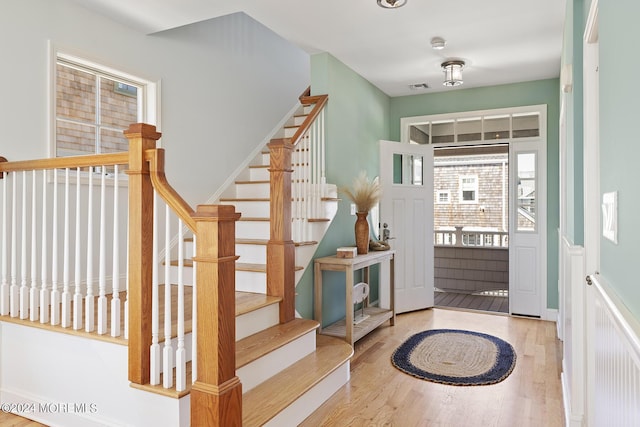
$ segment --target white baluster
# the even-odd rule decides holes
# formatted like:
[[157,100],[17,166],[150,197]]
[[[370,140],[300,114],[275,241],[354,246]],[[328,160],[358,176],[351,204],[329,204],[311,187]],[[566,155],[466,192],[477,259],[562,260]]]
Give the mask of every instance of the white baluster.
[[99,256],[99,287],[98,308],[97,331],[101,336],[107,332],[107,309],[106,286],[106,175],[104,165],[101,168],[101,184],[100,207],[100,215]]
[[32,195],[31,218],[31,286],[29,296],[29,311],[30,321],[37,321],[39,318],[39,293],[37,277],[37,202],[36,198],[37,194],[36,171],[32,170]]
[[93,276],[93,238],[94,234],[93,225],[93,180],[94,172],[92,168],[89,168],[88,177],[87,224],[87,229],[86,280],[87,291],[85,299],[85,332],[93,332],[95,329],[95,302]]
[[186,389],[186,355],[184,335],[185,333],[184,320],[184,247],[183,224],[181,220],[178,220],[178,298],[177,328],[178,344],[176,354],[176,391],[182,391]]
[[310,223],[309,220],[311,217],[311,199],[312,195],[311,186],[311,146],[308,133],[305,139],[306,147],[305,153],[304,168],[305,174],[304,183],[305,187],[304,196],[305,203],[304,208],[305,216],[305,221],[303,227],[303,241],[310,241],[309,234]]
[[12,208],[11,243],[11,275],[10,298],[10,317],[18,317],[19,313],[19,289],[17,283],[17,178],[16,174],[13,174],[12,183]]
[[27,286],[28,277],[27,270],[27,188],[27,176],[26,171],[23,171],[22,176],[22,196],[21,225],[22,223],[21,232],[21,284],[19,296],[20,300],[20,318],[25,320],[28,316],[28,312],[29,304],[28,305],[29,290]]
[[71,304],[70,281],[70,246],[70,184],[69,180],[70,176],[70,172],[69,168],[65,168],[65,189],[64,212],[63,257],[63,284],[62,303],[61,326],[65,328],[71,326]]
[[[129,309],[128,311],[129,303],[128,299],[129,293],[129,236],[128,215],[127,218],[127,230],[126,237],[127,235],[126,254],[126,273],[125,284],[126,292],[124,306],[124,338],[128,340],[129,334]],[[127,215],[129,211],[127,207]]]
[[171,345],[171,302],[170,255],[170,214],[169,207],[166,205],[165,212],[165,273],[164,318],[164,338],[165,338],[163,350],[163,388],[171,388],[173,385],[173,377],[172,373],[173,367],[173,353]]
[[55,168],[53,171],[53,205],[52,209],[53,213],[52,218],[52,280],[51,305],[51,325],[58,325],[60,322],[60,294],[58,284],[58,219],[58,172]]
[[154,190],[153,207],[153,245],[152,268],[152,342],[150,350],[150,381],[151,385],[157,385],[160,383],[161,361],[161,354],[159,342],[159,271],[158,248],[158,228],[157,195]]
[[321,148],[320,152],[321,160],[321,168],[320,166],[321,174],[321,197],[326,197],[327,195],[326,189],[325,154],[325,137],[324,132],[325,126],[324,122],[325,116],[325,112],[324,107],[320,114],[320,142]]
[[198,320],[197,311],[197,263],[195,259],[197,252],[197,239],[195,233],[193,236],[193,246],[192,251],[193,255],[192,284],[192,341],[192,383],[195,383],[197,376],[197,318]]
[[43,170],[42,175],[42,222],[41,255],[41,275],[40,304],[40,322],[44,324],[49,322],[50,304],[50,294],[49,294],[47,277],[48,273],[48,266],[47,262],[48,258],[48,252],[47,248],[48,238],[48,233],[47,220],[50,213],[48,209],[47,200],[47,170]]
[[83,310],[83,297],[81,289],[81,208],[81,170],[79,166],[76,170],[76,184],[75,217],[75,254],[74,258],[75,270],[75,286],[73,298],[73,330],[80,330],[83,326],[82,312]]
[[8,248],[7,222],[8,210],[7,205],[8,191],[8,187],[7,183],[9,179],[8,173],[4,173],[4,177],[2,179],[2,191],[3,195],[2,210],[2,258],[1,262],[2,274],[0,288],[0,315],[7,315],[9,312],[9,281],[8,260],[8,256],[7,252]]
[[121,335],[121,303],[119,294],[120,288],[119,279],[120,281],[119,262],[120,255],[119,238],[119,170],[118,165],[114,165],[114,172],[113,207],[113,252],[112,291],[113,291],[111,303],[111,336],[116,337]]

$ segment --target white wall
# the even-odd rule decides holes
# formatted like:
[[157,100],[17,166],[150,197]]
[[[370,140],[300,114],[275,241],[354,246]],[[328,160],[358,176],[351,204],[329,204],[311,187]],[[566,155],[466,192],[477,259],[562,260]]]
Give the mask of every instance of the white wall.
[[3,91],[0,101],[0,155],[12,160],[48,157],[48,41],[94,61],[154,81],[161,81],[162,95],[161,123],[162,145],[167,151],[168,179],[190,204],[204,203],[292,107],[309,82],[309,56],[242,12],[151,35],[145,35],[94,13],[69,0],[3,0],[0,6],[0,34],[3,56],[0,74]]

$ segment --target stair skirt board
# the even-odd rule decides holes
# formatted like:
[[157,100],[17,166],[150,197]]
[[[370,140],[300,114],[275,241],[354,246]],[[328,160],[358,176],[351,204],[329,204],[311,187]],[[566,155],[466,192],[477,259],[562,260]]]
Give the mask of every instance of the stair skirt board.
[[168,426],[189,427],[189,397],[177,399],[132,388],[128,380],[128,350],[126,346],[4,322],[0,322],[0,399],[1,403],[33,404],[31,412],[20,414],[44,424],[52,426],[76,427],[99,426]]
[[240,340],[275,325],[279,324],[279,303],[275,303],[241,315],[236,317],[236,341]]
[[274,372],[278,372],[284,368],[289,366],[306,356],[314,352],[316,348],[315,342],[316,330],[314,329],[295,340],[240,368],[236,372],[241,381],[243,393],[247,392],[273,375]]

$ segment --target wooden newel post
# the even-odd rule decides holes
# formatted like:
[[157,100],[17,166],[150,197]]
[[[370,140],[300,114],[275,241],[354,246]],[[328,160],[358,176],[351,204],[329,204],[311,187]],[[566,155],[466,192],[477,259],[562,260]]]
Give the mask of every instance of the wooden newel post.
[[235,206],[209,205],[200,205],[192,216],[196,223],[197,244],[196,249],[197,305],[197,378],[191,389],[191,427],[210,426],[230,427],[242,425],[242,391],[241,384],[235,372],[235,262],[238,257],[235,254],[235,222],[240,218],[240,213],[235,213]]
[[295,245],[291,238],[291,207],[292,203],[291,186],[291,177],[292,173],[291,160],[294,147],[290,139],[285,138],[281,139],[273,139],[268,145],[270,152],[270,217],[271,221],[270,238],[267,247],[267,294],[282,297],[280,305],[280,323],[285,323],[295,318]]
[[151,322],[149,316],[152,309],[152,262],[153,240],[153,218],[151,214],[153,203],[153,189],[149,173],[149,166],[145,159],[145,150],[156,149],[156,142],[162,135],[156,131],[155,126],[140,123],[131,125],[124,133],[129,140],[129,168],[127,172],[129,179],[129,289],[128,297],[129,317],[128,345],[129,365],[129,381],[139,384],[149,384],[150,371]]

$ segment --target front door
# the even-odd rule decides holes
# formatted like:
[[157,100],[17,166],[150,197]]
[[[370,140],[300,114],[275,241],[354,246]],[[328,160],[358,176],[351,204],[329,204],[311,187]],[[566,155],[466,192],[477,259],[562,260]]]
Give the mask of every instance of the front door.
[[380,224],[387,224],[392,249],[396,250],[395,271],[395,310],[399,313],[433,307],[434,301],[433,195],[433,146],[410,144],[387,141],[380,141],[380,177],[382,188],[382,196],[380,204]]

